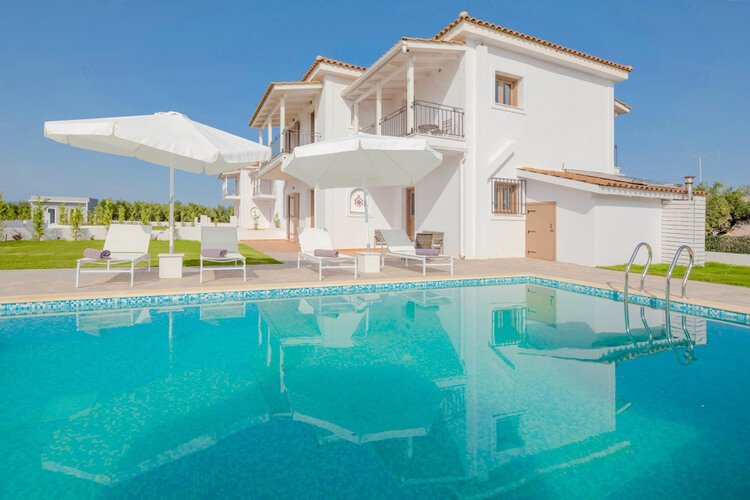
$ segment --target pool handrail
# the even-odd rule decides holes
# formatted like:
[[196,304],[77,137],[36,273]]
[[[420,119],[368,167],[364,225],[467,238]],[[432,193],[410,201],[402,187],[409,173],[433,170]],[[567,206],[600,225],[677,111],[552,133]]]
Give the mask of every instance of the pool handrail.
[[694,263],[694,253],[691,247],[687,245],[681,245],[676,251],[666,276],[666,280],[665,307],[668,312],[670,308],[670,286],[672,274],[682,252],[687,249],[689,257],[689,262],[683,278],[681,292],[681,297],[686,298],[686,288],[689,276],[692,270]]
[[642,292],[644,288],[645,275],[646,276],[652,261],[653,255],[651,246],[647,242],[643,241],[637,244],[626,267],[625,271],[624,296],[623,300],[627,304],[628,300],[629,286],[629,276],[630,270],[640,249],[645,246],[648,253],[647,261],[641,274],[639,289]]

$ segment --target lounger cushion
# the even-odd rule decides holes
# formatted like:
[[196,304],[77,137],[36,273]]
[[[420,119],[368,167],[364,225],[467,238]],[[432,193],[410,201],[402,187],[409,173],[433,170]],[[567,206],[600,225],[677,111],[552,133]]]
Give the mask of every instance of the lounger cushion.
[[224,249],[208,248],[201,250],[201,255],[206,258],[222,258],[227,256],[228,250]]
[[335,250],[325,249],[315,249],[313,253],[314,256],[319,257],[338,257],[339,253]]
[[97,260],[102,259],[109,259],[111,254],[110,250],[101,250],[92,248],[88,248],[83,251],[84,258]]
[[416,251],[416,255],[427,256],[438,256],[439,254],[438,249],[428,248],[417,248]]

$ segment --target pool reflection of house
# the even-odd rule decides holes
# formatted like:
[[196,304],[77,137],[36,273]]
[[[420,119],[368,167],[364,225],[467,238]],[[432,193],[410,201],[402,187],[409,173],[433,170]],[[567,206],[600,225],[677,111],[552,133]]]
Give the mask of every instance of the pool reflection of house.
[[[628,405],[615,399],[615,362],[669,348],[663,332],[663,319],[658,311],[646,310],[645,316],[653,332],[650,338],[643,327],[631,328],[630,336],[625,333],[622,304],[578,295],[530,285],[505,286],[500,295],[488,288],[415,291],[352,298],[328,297],[261,303],[261,334],[268,340],[270,357],[279,359],[280,392],[289,391],[285,383],[296,371],[309,379],[311,372],[356,373],[364,367],[395,366],[409,369],[420,378],[411,381],[425,393],[425,379],[440,391],[440,409],[431,425],[419,432],[414,428],[404,428],[398,414],[378,414],[378,436],[362,436],[345,427],[347,407],[353,414],[363,409],[356,399],[380,399],[380,405],[398,404],[399,391],[389,394],[363,387],[354,394],[339,394],[335,410],[317,408],[317,416],[302,415],[299,411],[299,395],[289,390],[290,416],[318,426],[320,442],[343,439],[371,446],[392,474],[406,481],[451,481],[459,479],[489,480],[503,466],[543,455],[555,463],[555,450],[561,450],[559,461],[572,459],[570,453],[587,455],[623,446],[614,435],[617,414]],[[593,445],[584,444],[572,453],[569,445],[594,441]],[[379,382],[393,384],[395,379],[383,376]],[[333,416],[338,422],[325,421],[320,415]],[[637,309],[632,316],[640,321]]]

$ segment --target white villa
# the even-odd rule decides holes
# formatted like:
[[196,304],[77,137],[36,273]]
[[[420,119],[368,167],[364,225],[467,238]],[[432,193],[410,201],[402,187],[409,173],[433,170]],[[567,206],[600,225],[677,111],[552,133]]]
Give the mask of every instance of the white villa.
[[43,207],[44,221],[45,225],[60,225],[61,212],[65,210],[68,216],[73,209],[80,208],[82,213],[83,218],[85,221],[89,213],[93,211],[98,202],[96,198],[58,196],[43,196],[37,195],[28,200],[33,205],[39,200],[44,200]]
[[259,131],[260,141],[273,147],[273,159],[255,168],[223,174],[224,200],[233,200],[240,228],[251,229],[256,218],[259,228],[273,228],[277,213],[281,223],[274,237],[294,239],[303,227],[327,228],[336,248],[364,248],[365,240],[361,189],[316,189],[284,174],[281,167],[296,146],[362,132],[396,136],[422,135],[443,155],[443,163],[414,186],[370,189],[370,229],[404,229],[412,236],[421,231],[443,231],[445,254],[468,259],[530,257],[589,265],[626,263],[637,242],[646,241],[654,248],[654,262],[670,261],[677,246],[684,243],[694,247],[697,264],[704,261],[705,198],[681,186],[625,177],[616,164],[615,119],[630,112],[630,107],[615,98],[615,84],[627,80],[632,68],[462,14],[431,38],[403,37],[367,68],[319,56],[298,81],[270,82],[248,124]]

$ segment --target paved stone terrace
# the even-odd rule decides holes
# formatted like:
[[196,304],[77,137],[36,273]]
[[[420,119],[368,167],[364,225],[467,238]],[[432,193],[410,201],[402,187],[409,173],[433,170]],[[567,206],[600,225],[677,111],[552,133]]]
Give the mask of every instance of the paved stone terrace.
[[[81,277],[81,288],[75,288],[75,269],[68,269],[0,271],[0,302],[133,295],[286,287],[379,282],[411,281],[449,279],[450,275],[442,269],[429,270],[426,278],[421,277],[421,269],[415,266],[404,267],[396,261],[389,261],[380,274],[362,274],[356,283],[350,271],[325,271],[323,282],[317,280],[317,270],[308,265],[298,269],[294,253],[270,254],[283,264],[248,266],[248,282],[243,283],[239,271],[205,272],[206,283],[199,284],[198,268],[186,268],[182,279],[162,280],[158,279],[158,269],[136,272],[135,287],[129,287],[129,275],[88,274]],[[619,272],[575,265],[527,259],[461,260],[456,259],[454,278],[493,277],[515,275],[534,275],[622,291],[624,274]],[[690,282],[688,286],[688,302],[741,312],[750,313],[750,288],[719,285],[701,282]],[[648,276],[646,280],[646,293],[663,299],[665,281],[663,277]],[[672,286],[672,292],[680,293],[680,280],[674,279]],[[637,284],[639,278],[635,274],[631,279],[631,284]]]

